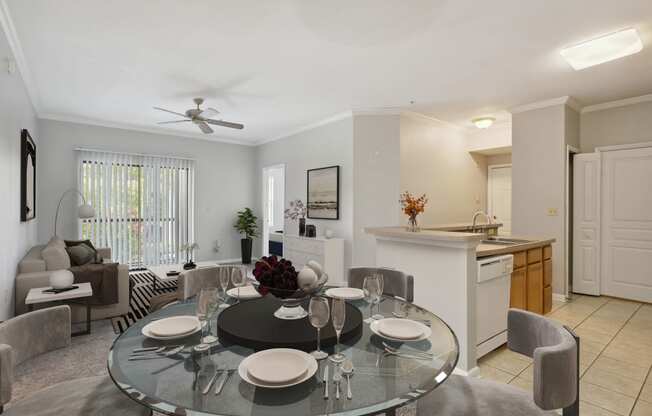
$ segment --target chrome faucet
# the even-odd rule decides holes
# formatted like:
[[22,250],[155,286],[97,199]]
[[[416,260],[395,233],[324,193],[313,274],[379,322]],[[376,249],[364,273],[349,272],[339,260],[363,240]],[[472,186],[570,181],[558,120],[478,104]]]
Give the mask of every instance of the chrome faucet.
[[487,224],[491,224],[492,222],[491,217],[485,212],[481,210],[475,213],[473,217],[472,223],[472,227],[471,232],[475,233],[475,232],[479,231],[475,228],[477,228],[477,220],[478,216],[483,215]]

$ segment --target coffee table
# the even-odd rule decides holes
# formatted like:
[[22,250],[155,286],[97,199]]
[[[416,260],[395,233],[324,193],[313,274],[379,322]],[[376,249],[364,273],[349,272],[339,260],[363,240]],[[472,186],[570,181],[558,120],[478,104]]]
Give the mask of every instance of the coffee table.
[[[175,281],[179,275],[169,276],[166,274],[171,271],[175,271],[180,273],[184,271],[182,262],[178,264],[173,264],[153,266],[147,266],[147,268],[152,274],[152,291],[161,291],[162,289],[157,289],[156,285],[158,280],[164,283]],[[242,262],[237,262],[225,260],[208,260],[206,261],[199,261],[195,262],[198,268],[212,267],[220,265],[237,265],[242,266]],[[252,264],[247,264],[248,271],[248,275],[252,275],[251,273],[253,269],[253,261]]]
[[36,304],[65,301],[74,299],[83,301],[86,307],[86,329],[82,331],[72,332],[70,336],[88,335],[91,331],[91,310],[90,299],[93,294],[92,288],[90,283],[77,283],[78,288],[60,293],[44,293],[44,290],[51,289],[51,287],[43,287],[30,289],[26,297],[25,302],[29,311],[33,311]]

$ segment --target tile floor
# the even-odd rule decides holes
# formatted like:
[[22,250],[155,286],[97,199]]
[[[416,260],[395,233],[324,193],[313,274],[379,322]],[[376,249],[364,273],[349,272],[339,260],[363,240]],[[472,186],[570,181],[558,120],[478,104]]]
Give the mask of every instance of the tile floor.
[[[615,416],[652,416],[652,305],[605,297],[595,297],[575,295],[569,303],[555,302],[549,317],[573,328],[580,337],[580,400],[580,416]],[[532,392],[532,359],[501,347],[479,360],[479,365],[482,377],[513,385]]]

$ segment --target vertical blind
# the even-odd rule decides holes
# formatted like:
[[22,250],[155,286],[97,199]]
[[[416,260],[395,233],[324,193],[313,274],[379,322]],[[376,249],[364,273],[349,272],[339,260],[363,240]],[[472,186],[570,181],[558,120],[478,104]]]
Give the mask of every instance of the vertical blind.
[[94,218],[80,220],[79,236],[91,240],[96,247],[111,247],[114,260],[133,267],[178,263],[183,260],[181,246],[194,241],[194,161],[187,159],[84,150],[79,150],[79,188],[88,202],[95,208],[96,214]]

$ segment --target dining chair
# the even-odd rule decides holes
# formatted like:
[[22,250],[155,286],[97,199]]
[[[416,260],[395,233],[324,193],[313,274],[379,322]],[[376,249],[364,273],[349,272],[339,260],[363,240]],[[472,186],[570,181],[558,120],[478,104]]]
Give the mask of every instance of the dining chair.
[[[69,306],[63,305],[38,310],[17,316],[0,324],[0,412],[5,416],[68,416],[99,415],[144,416],[152,414],[150,410],[132,400],[118,389],[107,375],[77,379],[60,383],[41,390],[15,403],[10,403],[15,367],[21,365],[29,365],[28,361],[37,356],[58,349],[70,346],[71,340],[71,312]],[[3,406],[10,404],[3,414]]]
[[357,267],[349,268],[348,277],[348,286],[362,289],[364,278],[373,274],[379,274],[383,275],[384,288],[383,293],[387,295],[400,297],[408,302],[412,303],[414,299],[414,279],[412,275],[408,275],[398,270],[387,268]]
[[508,315],[508,338],[507,347],[511,350],[533,358],[533,390],[532,394],[510,385],[483,379],[453,375],[431,393],[417,401],[417,415],[424,416],[438,415],[473,416],[508,416],[537,415],[556,416],[560,415],[553,409],[563,409],[563,416],[579,416],[579,337],[570,329],[540,315],[517,309],[510,309]]

